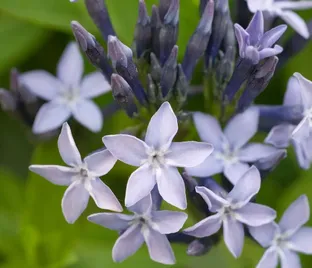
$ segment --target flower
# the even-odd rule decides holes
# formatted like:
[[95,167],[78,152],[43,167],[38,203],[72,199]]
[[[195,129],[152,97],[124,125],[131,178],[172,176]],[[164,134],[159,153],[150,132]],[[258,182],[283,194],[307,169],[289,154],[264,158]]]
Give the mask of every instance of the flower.
[[244,174],[234,187],[231,192],[224,196],[219,195],[205,187],[196,187],[196,192],[201,195],[207,204],[210,211],[217,214],[215,214],[204,219],[193,226],[184,230],[184,233],[197,237],[205,237],[210,236],[218,232],[223,224],[224,242],[235,258],[239,257],[243,249],[244,237],[244,229],[243,224],[246,224],[250,226],[258,226],[272,222],[276,216],[276,212],[272,209],[266,206],[250,202],[251,199],[259,192],[260,188],[261,178],[258,170],[253,166]]
[[149,252],[150,258],[155,261],[165,264],[175,264],[175,259],[174,254],[166,235],[167,234],[178,232],[183,226],[187,218],[187,214],[182,212],[166,211],[158,211],[152,210],[152,200],[151,195],[148,195],[134,205],[128,208],[128,209],[134,213],[134,216],[116,213],[99,213],[88,216],[88,220],[109,229],[116,230],[121,233],[114,246],[112,252],[113,260],[116,262],[120,262],[132,255],[140,248],[145,241]]
[[275,153],[277,149],[271,146],[258,143],[246,143],[257,133],[259,115],[258,110],[252,107],[248,109],[243,113],[239,114],[232,118],[226,126],[223,134],[219,124],[215,117],[210,115],[197,112],[193,114],[194,123],[201,139],[212,144],[214,148],[213,153],[206,160],[196,167],[190,167],[186,168],[187,173],[192,176],[203,177],[208,177],[223,172],[226,177],[232,184],[236,184],[240,177],[250,168],[248,163],[252,163],[269,156]]
[[282,268],[300,268],[301,266],[299,257],[295,252],[300,252],[306,254],[312,254],[312,228],[308,227],[301,227],[309,220],[310,212],[308,200],[306,196],[302,195],[289,206],[278,224],[274,222],[258,227],[249,227],[250,233],[259,243],[263,247],[268,248],[265,252],[262,258],[256,268],[278,267],[278,259],[280,259]]
[[178,143],[172,141],[178,130],[178,124],[177,119],[169,103],[165,101],[150,120],[145,137],[145,142],[133,136],[121,134],[117,135],[109,135],[104,137],[103,141],[108,150],[119,160],[133,166],[139,167],[136,171],[132,173],[128,181],[126,190],[125,203],[127,207],[133,205],[141,199],[149,194],[157,183],[160,194],[165,201],[179,208],[184,209],[186,208],[185,186],[182,178],[176,167],[189,167],[198,165],[204,161],[211,153],[213,148],[210,144],[198,142],[182,142]]
[[64,195],[62,201],[62,211],[68,223],[74,223],[86,208],[90,196],[93,198],[97,206],[103,209],[107,209],[115,211],[122,211],[122,208],[119,202],[109,187],[101,181],[99,177],[105,175],[112,169],[116,162],[116,160],[108,150],[102,150],[91,154],[82,160],[73,138],[69,125],[64,122],[58,141],[58,145],[60,154],[63,160],[69,167],[53,165],[32,165],[28,168],[54,184],[59,185],[64,185],[69,186]]
[[34,94],[48,102],[42,106],[36,116],[33,128],[35,135],[53,130],[59,127],[72,116],[85,127],[94,132],[100,131],[102,127],[103,121],[102,113],[95,103],[89,99],[98,96],[110,90],[110,85],[99,72],[91,73],[81,80],[84,67],[83,59],[80,54],[79,49],[76,43],[72,42],[66,48],[59,62],[57,69],[57,78],[46,72],[40,70],[28,72],[21,76],[21,82]]
[[284,1],[276,0],[246,0],[248,5],[249,10],[254,13],[260,10],[266,12],[271,16],[278,16],[291,26],[291,27],[303,37],[308,39],[310,35],[308,28],[304,20],[298,15],[291,10],[301,10],[305,9],[312,8],[312,1],[294,1],[288,0]]
[[240,57],[244,59],[248,59],[255,65],[259,63],[262,59],[266,58],[280,54],[284,50],[280,45],[274,45],[276,43],[287,29],[287,25],[280,25],[264,33],[264,23],[263,14],[261,11],[257,11],[253,17],[249,25],[246,30],[242,28],[239,24],[235,24],[235,33],[239,46],[239,51]]

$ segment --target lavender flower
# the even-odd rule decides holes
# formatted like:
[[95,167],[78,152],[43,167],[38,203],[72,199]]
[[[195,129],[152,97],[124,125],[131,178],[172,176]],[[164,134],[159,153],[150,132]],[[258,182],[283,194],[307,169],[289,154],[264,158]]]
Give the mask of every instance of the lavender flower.
[[302,195],[289,206],[278,224],[274,222],[258,227],[249,227],[249,230],[252,236],[258,241],[260,245],[267,249],[257,266],[257,268],[266,268],[270,267],[273,268],[278,266],[278,259],[280,259],[281,265],[282,268],[300,268],[301,266],[299,257],[296,252],[307,254],[312,254],[312,228],[308,227],[301,227],[309,220],[310,212],[308,200],[306,196]]
[[223,224],[223,232],[225,244],[234,257],[239,257],[243,249],[244,237],[244,229],[243,224],[246,224],[250,226],[258,226],[272,222],[276,216],[276,212],[272,209],[266,206],[250,202],[251,199],[259,192],[260,188],[261,178],[258,170],[253,166],[241,177],[230,193],[225,196],[221,196],[217,194],[205,187],[196,187],[197,194],[200,194],[207,204],[210,211],[217,214],[208,217],[191,227],[184,230],[184,233],[198,237],[205,237],[210,236],[218,232]]
[[284,1],[276,0],[246,0],[248,5],[249,10],[254,13],[258,11],[263,11],[267,13],[273,17],[277,16],[284,20],[287,23],[297,32],[304,38],[308,39],[310,35],[308,28],[304,20],[298,15],[291,10],[302,10],[312,8],[312,1],[293,1],[289,0]]
[[48,102],[42,106],[36,116],[32,131],[36,134],[44,133],[59,127],[72,116],[85,127],[94,132],[100,131],[102,127],[103,121],[102,113],[95,103],[90,99],[100,95],[110,90],[110,85],[101,74],[97,72],[86,76],[82,81],[81,79],[84,67],[83,59],[76,43],[70,43],[66,48],[59,62],[57,69],[57,79],[47,72],[38,70],[25,73],[21,77],[21,83],[29,89],[34,94]]
[[103,209],[107,209],[115,211],[122,211],[122,208],[119,202],[109,187],[101,181],[99,177],[105,175],[112,169],[116,162],[116,160],[108,150],[103,150],[93,153],[82,160],[73,138],[69,125],[64,122],[58,141],[59,152],[63,160],[69,167],[53,165],[32,165],[28,168],[54,184],[59,185],[64,185],[69,186],[64,195],[62,201],[62,210],[66,220],[69,223],[74,223],[87,207],[89,196],[93,198],[97,206]]
[[193,117],[195,125],[200,137],[203,141],[211,143],[214,147],[214,153],[198,166],[185,168],[189,175],[200,177],[208,177],[223,172],[226,177],[234,186],[240,178],[249,168],[249,163],[252,163],[269,156],[275,153],[277,149],[271,146],[258,143],[246,144],[255,134],[257,132],[259,115],[258,110],[252,107],[248,109],[243,113],[237,115],[231,119],[225,128],[223,133],[217,120],[212,116],[198,112],[194,113]]
[[177,143],[172,141],[178,130],[178,124],[177,119],[169,103],[166,101],[152,117],[148,126],[145,138],[145,142],[131,135],[109,135],[104,137],[103,141],[108,150],[119,160],[133,166],[139,167],[136,171],[132,173],[129,179],[126,190],[125,203],[127,207],[131,206],[150,193],[154,186],[158,185],[159,192],[163,199],[169,203],[181,209],[185,209],[186,205],[185,186],[182,178],[176,167],[190,167],[198,165],[204,161],[211,153],[213,148],[210,144],[197,142],[183,142]]
[[175,264],[175,259],[174,254],[166,235],[167,234],[178,232],[184,224],[188,215],[182,212],[164,211],[156,211],[152,209],[152,200],[151,195],[148,195],[131,207],[127,208],[135,214],[133,216],[115,213],[99,213],[88,216],[88,220],[107,228],[118,231],[121,233],[114,246],[112,252],[112,257],[115,262],[120,262],[124,260],[135,253],[142,245],[145,242],[148,248],[150,258],[155,261],[165,264]]

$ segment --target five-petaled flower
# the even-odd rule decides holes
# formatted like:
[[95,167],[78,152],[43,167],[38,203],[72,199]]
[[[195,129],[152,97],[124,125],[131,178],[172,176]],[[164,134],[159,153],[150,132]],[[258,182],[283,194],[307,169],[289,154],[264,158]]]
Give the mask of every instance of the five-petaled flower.
[[34,133],[39,134],[53,130],[59,127],[72,116],[81,124],[93,132],[97,132],[102,129],[103,121],[103,117],[100,109],[91,99],[109,91],[111,89],[109,84],[100,72],[94,72],[81,79],[84,71],[84,63],[77,44],[73,42],[66,47],[57,67],[57,78],[45,71],[41,70],[27,72],[21,76],[21,82],[34,94],[48,102],[43,104],[36,116],[33,128]]
[[148,248],[149,254],[152,260],[165,264],[175,264],[175,259],[174,254],[167,238],[165,234],[175,233],[179,231],[183,226],[187,218],[187,214],[182,212],[166,211],[156,211],[152,209],[152,199],[150,194],[134,205],[128,208],[135,215],[128,215],[116,213],[102,213],[94,214],[88,217],[88,220],[92,222],[113,230],[118,230],[121,234],[114,246],[112,252],[114,262],[120,262],[132,255],[140,248],[145,241]]
[[99,177],[105,175],[112,169],[116,162],[116,158],[113,157],[109,151],[105,149],[91,154],[82,160],[73,138],[69,125],[64,122],[58,141],[58,145],[60,154],[63,160],[69,167],[54,165],[31,165],[29,169],[45,178],[49,181],[57,185],[62,185],[69,186],[64,195],[62,201],[62,209],[66,220],[70,223],[74,223],[86,208],[90,196],[93,198],[97,206],[103,209],[107,209],[120,212],[122,208],[116,197],[108,186],[101,181]]
[[229,193],[225,196],[221,196],[217,194],[205,187],[196,187],[196,192],[201,195],[207,204],[210,211],[217,214],[215,214],[204,219],[193,226],[184,230],[185,233],[197,237],[205,237],[210,236],[218,232],[223,224],[224,241],[226,245],[235,258],[239,257],[243,249],[244,237],[244,228],[243,224],[250,226],[258,226],[272,222],[276,216],[276,212],[272,209],[266,206],[250,202],[250,200],[260,191],[261,178],[258,170],[253,166],[246,172]]
[[130,175],[126,190],[125,203],[127,207],[133,205],[141,199],[149,194],[157,182],[160,195],[165,201],[181,209],[185,209],[187,205],[186,203],[185,186],[177,167],[190,167],[198,165],[204,161],[212,152],[213,148],[210,144],[201,142],[172,142],[178,130],[178,124],[177,119],[169,103],[166,101],[152,117],[148,126],[145,138],[145,142],[133,136],[120,134],[118,135],[109,135],[104,137],[103,141],[108,150],[119,160],[133,166],[140,166],[137,170]]
[[282,268],[300,268],[301,266],[299,257],[296,252],[307,254],[312,254],[312,228],[308,227],[301,227],[309,220],[310,212],[308,200],[306,196],[302,195],[289,206],[278,224],[274,222],[258,227],[248,227],[251,234],[259,243],[263,247],[268,248],[265,252],[262,258],[256,268],[267,268],[269,267],[273,268],[278,266],[278,259],[280,259]]

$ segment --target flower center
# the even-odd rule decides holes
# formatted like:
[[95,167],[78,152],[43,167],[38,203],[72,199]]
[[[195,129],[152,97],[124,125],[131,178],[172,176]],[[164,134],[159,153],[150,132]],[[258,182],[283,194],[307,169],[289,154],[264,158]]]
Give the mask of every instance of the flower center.
[[230,165],[235,163],[238,162],[238,158],[237,156],[238,152],[237,151],[233,151],[228,144],[225,144],[221,147],[223,147],[223,151],[221,152],[216,152],[215,155],[216,158],[223,161],[225,165]]
[[75,105],[77,102],[79,98],[79,89],[75,87],[71,87],[63,92],[62,97],[63,101],[70,105]]
[[272,243],[272,245],[278,248],[287,248],[288,246],[287,236],[282,234],[277,234],[274,239]]
[[151,150],[153,151],[148,152],[148,163],[155,169],[157,169],[161,167],[161,166],[165,164],[164,152],[155,150]]

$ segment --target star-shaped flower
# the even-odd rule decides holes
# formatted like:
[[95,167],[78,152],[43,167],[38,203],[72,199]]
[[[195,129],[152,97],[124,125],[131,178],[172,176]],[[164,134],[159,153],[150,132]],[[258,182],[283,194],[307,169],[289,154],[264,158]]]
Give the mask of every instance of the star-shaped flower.
[[244,224],[251,226],[258,226],[272,222],[276,216],[276,212],[272,209],[266,206],[250,202],[251,199],[259,192],[260,188],[261,178],[258,170],[253,165],[239,180],[230,193],[225,196],[221,196],[217,194],[205,187],[196,187],[196,192],[201,195],[207,204],[210,211],[217,214],[215,214],[204,219],[193,226],[184,230],[184,233],[197,237],[205,237],[210,236],[218,232],[222,225],[225,244],[234,257],[239,257],[243,249],[244,237]]
[[299,15],[291,10],[302,10],[312,8],[312,1],[294,1],[290,0],[286,1],[276,0],[246,0],[248,5],[249,10],[254,13],[258,11],[262,11],[266,12],[271,16],[278,16],[291,26],[291,27],[303,37],[308,39],[310,35],[307,25],[303,19]]
[[213,148],[210,144],[199,142],[172,142],[178,130],[178,124],[177,119],[169,103],[165,101],[150,120],[145,137],[145,142],[133,136],[121,134],[119,135],[109,135],[104,137],[103,141],[108,150],[119,160],[133,166],[139,167],[129,178],[126,190],[125,203],[127,207],[133,205],[141,199],[149,194],[157,182],[160,194],[165,201],[181,209],[186,209],[185,185],[177,167],[190,167],[198,165],[204,161],[211,153]]
[[21,82],[34,94],[48,102],[43,105],[36,116],[32,131],[37,134],[47,132],[58,128],[72,116],[80,123],[91,131],[96,132],[101,130],[103,122],[102,114],[100,108],[90,99],[100,95],[110,90],[110,85],[101,73],[97,72],[89,74],[81,80],[83,74],[84,66],[83,59],[79,51],[78,45],[72,41],[66,48],[61,58],[57,67],[57,78],[47,72],[42,70],[27,72],[21,76]]
[[275,153],[277,149],[271,146],[258,143],[246,143],[257,133],[259,114],[258,109],[254,108],[249,108],[243,113],[239,114],[232,118],[226,126],[223,134],[217,119],[212,116],[198,112],[194,113],[193,117],[195,125],[201,139],[212,144],[214,148],[213,154],[197,167],[186,168],[187,173],[192,176],[203,177],[211,176],[222,172],[232,184],[236,184],[238,180],[249,168],[249,163],[253,163],[263,158],[265,158]]
[[122,211],[122,207],[116,197],[108,186],[101,181],[99,177],[105,175],[112,169],[116,162],[116,158],[114,158],[108,150],[103,150],[93,153],[82,160],[73,138],[69,125],[64,122],[58,141],[58,145],[60,154],[63,160],[69,167],[54,165],[32,165],[28,168],[54,184],[59,185],[64,185],[69,186],[64,195],[62,201],[62,207],[63,213],[67,222],[74,223],[86,208],[89,200],[89,195],[93,198],[97,206],[103,209],[107,209],[115,211]]
[[88,217],[88,220],[92,222],[113,230],[119,231],[121,234],[114,246],[112,252],[113,260],[119,263],[135,253],[142,245],[145,242],[148,248],[150,258],[155,261],[165,264],[175,264],[175,259],[174,254],[167,238],[165,234],[175,233],[179,231],[183,226],[187,218],[187,214],[182,212],[166,211],[158,211],[152,210],[152,200],[150,195],[148,195],[132,206],[127,208],[134,213],[134,216],[116,213],[102,213],[94,214]]
[[250,60],[254,65],[258,64],[262,59],[277,55],[283,51],[282,47],[278,45],[274,45],[280,38],[287,29],[287,25],[281,25],[274,28],[264,33],[264,23],[263,14],[261,11],[257,11],[246,30],[239,25],[240,24],[235,24],[235,32],[236,36],[239,46],[239,53],[241,58]]
[[262,258],[256,268],[273,268],[278,266],[279,258],[281,263],[281,268],[300,268],[301,266],[299,257],[296,252],[307,254],[312,254],[312,228],[308,227],[301,227],[309,220],[310,212],[308,200],[306,196],[302,195],[289,206],[278,224],[274,222],[258,227],[249,227],[250,233],[259,243],[263,247],[268,248],[265,252]]

